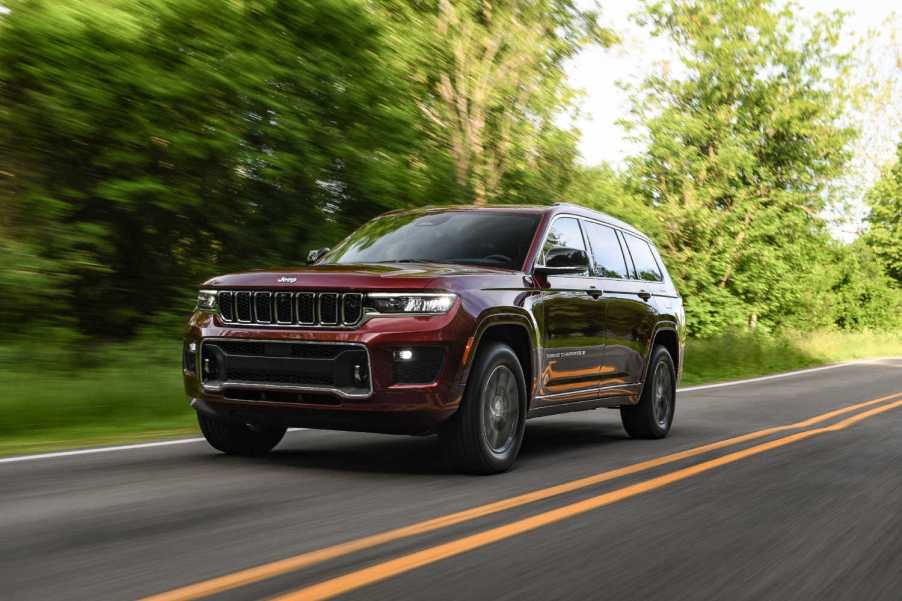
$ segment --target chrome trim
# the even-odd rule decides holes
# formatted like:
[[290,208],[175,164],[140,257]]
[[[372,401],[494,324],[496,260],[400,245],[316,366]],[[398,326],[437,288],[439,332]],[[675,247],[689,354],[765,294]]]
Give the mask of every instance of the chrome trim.
[[[273,298],[274,323],[277,325],[291,325],[295,323],[294,314],[294,303],[295,301],[293,293],[281,291],[274,293]],[[278,309],[279,303],[279,298],[287,295],[289,298],[289,318],[286,322],[279,319],[279,313]]]
[[[268,324],[272,323],[274,315],[273,314],[273,310],[272,293],[268,291],[257,291],[252,294],[253,308],[253,321],[263,324]],[[257,312],[257,296],[267,295],[269,297],[270,315],[270,321],[263,321],[259,316]]]
[[[233,293],[234,303],[234,315],[236,323],[253,323],[254,319],[253,294],[249,291],[236,291]],[[243,321],[238,313],[238,294],[244,294],[248,295],[249,311],[250,319]]]
[[[320,291],[248,290],[223,289],[212,291],[217,293],[217,302],[223,293],[231,294],[232,319],[227,319],[220,310],[221,304],[213,313],[217,314],[224,324],[231,327],[270,328],[283,328],[338,329],[344,330],[358,328],[370,319],[378,317],[402,318],[407,317],[433,317],[445,315],[453,309],[458,295],[450,292],[378,292],[368,293],[360,292]],[[452,304],[448,311],[441,313],[430,312],[390,313],[381,313],[365,306],[367,297],[388,298],[400,296],[415,297],[451,297]],[[322,323],[320,306],[323,295],[329,295],[335,298],[337,321]],[[354,322],[346,321],[344,313],[344,299],[349,296],[359,296],[361,304],[360,318]],[[271,319],[268,323],[260,321],[256,312],[256,297],[265,294],[270,294]],[[314,322],[300,321],[299,301],[303,297],[312,298],[314,314]],[[239,294],[248,294],[251,307],[251,321],[239,320],[237,306]],[[289,322],[278,320],[277,300],[287,294],[291,300],[291,314]]]
[[[296,320],[298,325],[309,326],[314,326],[318,323],[317,306],[317,294],[313,292],[299,292],[295,294],[294,300],[296,315]],[[302,297],[308,297],[311,299],[313,312],[312,321],[301,321],[300,302]]]
[[[317,294],[318,300],[317,306],[318,310],[319,324],[323,326],[338,326],[341,320],[340,294],[333,292],[321,292]],[[335,307],[335,321],[330,321],[328,322],[324,321],[322,307],[324,297],[331,297],[334,299]]]
[[[345,293],[341,294],[339,302],[340,306],[340,320],[343,325],[348,326],[352,326],[358,324],[363,320],[364,310],[364,294],[353,292],[351,293]],[[360,315],[357,320],[351,321],[347,321],[345,314],[345,299],[349,297],[358,297],[360,304]]]
[[[224,322],[229,323],[234,323],[234,319],[236,315],[235,310],[235,300],[234,291],[230,290],[218,290],[217,293],[217,313]],[[232,319],[226,319],[221,311],[222,305],[220,298],[223,293],[227,293],[230,297],[231,311]]]
[[268,344],[294,344],[325,345],[339,346],[344,345],[362,348],[366,352],[368,367],[368,380],[369,388],[368,392],[356,394],[346,392],[340,388],[329,386],[309,386],[285,384],[272,384],[236,381],[224,381],[215,386],[209,386],[204,382],[203,373],[199,371],[199,378],[202,389],[206,392],[221,392],[226,388],[232,388],[324,393],[333,393],[342,398],[351,399],[359,399],[371,397],[373,393],[372,360],[368,347],[364,343],[350,342],[297,341],[259,339],[253,338],[218,337],[203,338],[198,346],[199,359],[202,355],[203,344],[209,341],[240,342],[254,342]]
[[639,385],[639,382],[634,382],[632,383],[628,383],[600,386],[592,386],[575,390],[556,393],[552,393],[543,395],[535,395],[535,400],[544,400],[553,399],[566,396],[576,395],[589,392],[601,393],[607,390]]

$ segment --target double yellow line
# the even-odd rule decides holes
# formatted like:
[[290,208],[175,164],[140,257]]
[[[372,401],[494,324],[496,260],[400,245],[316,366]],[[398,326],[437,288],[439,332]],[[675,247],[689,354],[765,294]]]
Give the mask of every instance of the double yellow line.
[[[880,406],[874,406],[902,395],[894,394],[838,409],[796,423],[769,428],[601,473],[366,537],[347,542],[183,587],[150,597],[143,601],[179,601],[196,599],[281,575],[332,559],[391,542],[436,530],[665,465],[790,430],[805,430],[709,460],[628,486],[469,536],[412,553],[307,587],[277,598],[278,601],[318,600],[331,598],[350,591],[480,547],[536,529],[670,484],[739,460],[825,433],[838,431],[871,417],[902,406],[902,398]],[[808,430],[804,429],[868,407],[872,408],[828,426]]]

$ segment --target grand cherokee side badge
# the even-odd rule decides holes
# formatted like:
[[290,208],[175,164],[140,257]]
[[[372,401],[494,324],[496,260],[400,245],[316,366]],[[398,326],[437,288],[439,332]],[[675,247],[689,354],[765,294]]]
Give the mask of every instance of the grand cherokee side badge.
[[294,277],[289,277],[281,276],[277,281],[277,283],[294,283],[298,280]]

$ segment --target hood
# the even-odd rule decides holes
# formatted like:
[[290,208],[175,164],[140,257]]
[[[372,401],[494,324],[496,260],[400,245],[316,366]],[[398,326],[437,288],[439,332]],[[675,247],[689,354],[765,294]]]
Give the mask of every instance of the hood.
[[453,276],[508,274],[515,273],[510,270],[498,268],[430,263],[388,263],[384,264],[333,264],[253,271],[223,275],[212,278],[203,283],[202,287],[221,288],[234,288],[296,289],[359,289],[363,288],[382,289],[426,289],[437,279]]

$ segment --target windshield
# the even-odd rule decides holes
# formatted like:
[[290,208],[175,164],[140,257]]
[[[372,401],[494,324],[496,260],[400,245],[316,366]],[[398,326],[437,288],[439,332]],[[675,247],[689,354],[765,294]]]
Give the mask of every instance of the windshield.
[[539,214],[493,211],[447,211],[438,213],[389,215],[371,221],[353,233],[323,259],[323,263],[431,262],[485,265],[515,269],[521,269],[539,221]]

